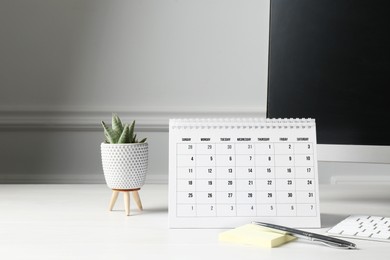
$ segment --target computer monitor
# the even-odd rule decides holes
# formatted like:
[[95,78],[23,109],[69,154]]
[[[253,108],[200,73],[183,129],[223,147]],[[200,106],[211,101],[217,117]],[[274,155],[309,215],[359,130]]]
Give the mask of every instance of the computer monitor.
[[390,163],[390,2],[382,0],[270,0],[269,70],[268,83],[267,117],[276,118],[315,118],[317,127],[318,155],[319,161]]

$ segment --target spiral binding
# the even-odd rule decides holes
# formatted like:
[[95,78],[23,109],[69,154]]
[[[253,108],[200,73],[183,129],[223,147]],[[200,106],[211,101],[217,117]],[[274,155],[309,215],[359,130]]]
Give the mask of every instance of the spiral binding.
[[248,129],[259,129],[282,128],[288,129],[310,128],[315,127],[315,119],[307,118],[185,118],[181,119],[170,119],[169,124],[169,129]]

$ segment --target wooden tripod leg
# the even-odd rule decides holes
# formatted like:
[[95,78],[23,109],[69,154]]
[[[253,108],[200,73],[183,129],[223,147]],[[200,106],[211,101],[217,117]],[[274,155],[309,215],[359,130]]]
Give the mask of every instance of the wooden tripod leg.
[[124,200],[126,215],[129,216],[130,214],[130,195],[128,191],[125,191],[124,194]]
[[112,210],[115,204],[118,197],[119,191],[113,190],[113,191],[111,199],[109,206],[109,211],[113,211]]
[[139,195],[138,191],[133,191],[132,193],[135,201],[137,205],[138,209],[142,211],[143,209],[141,201]]

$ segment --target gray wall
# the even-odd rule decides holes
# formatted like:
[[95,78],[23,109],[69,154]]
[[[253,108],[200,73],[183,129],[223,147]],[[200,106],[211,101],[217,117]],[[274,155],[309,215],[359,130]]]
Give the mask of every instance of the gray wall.
[[[140,136],[149,138],[150,162],[148,182],[166,182],[168,171],[168,119],[174,117],[265,116],[268,44],[269,0],[0,0],[0,183],[104,183],[99,148],[103,135],[99,124],[101,120],[110,121],[111,112],[117,112],[127,123],[135,118]],[[320,183],[389,183],[390,164],[360,164],[320,162]]]
[[168,162],[168,118],[192,116],[264,116],[266,99],[269,1],[243,0],[52,0],[1,0],[0,5],[0,149],[0,183],[103,183],[99,146],[104,137],[98,123],[102,120],[110,121],[111,112],[118,112],[124,121],[137,120],[139,135],[150,139],[150,157],[149,182],[163,182],[167,180]]

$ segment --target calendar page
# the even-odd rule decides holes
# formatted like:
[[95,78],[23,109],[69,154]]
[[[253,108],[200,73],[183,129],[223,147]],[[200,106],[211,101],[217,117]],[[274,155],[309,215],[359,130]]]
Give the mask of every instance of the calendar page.
[[320,228],[320,220],[315,120],[309,119],[171,119],[169,126],[169,222],[171,228],[232,228],[255,221],[266,222],[300,228]]

